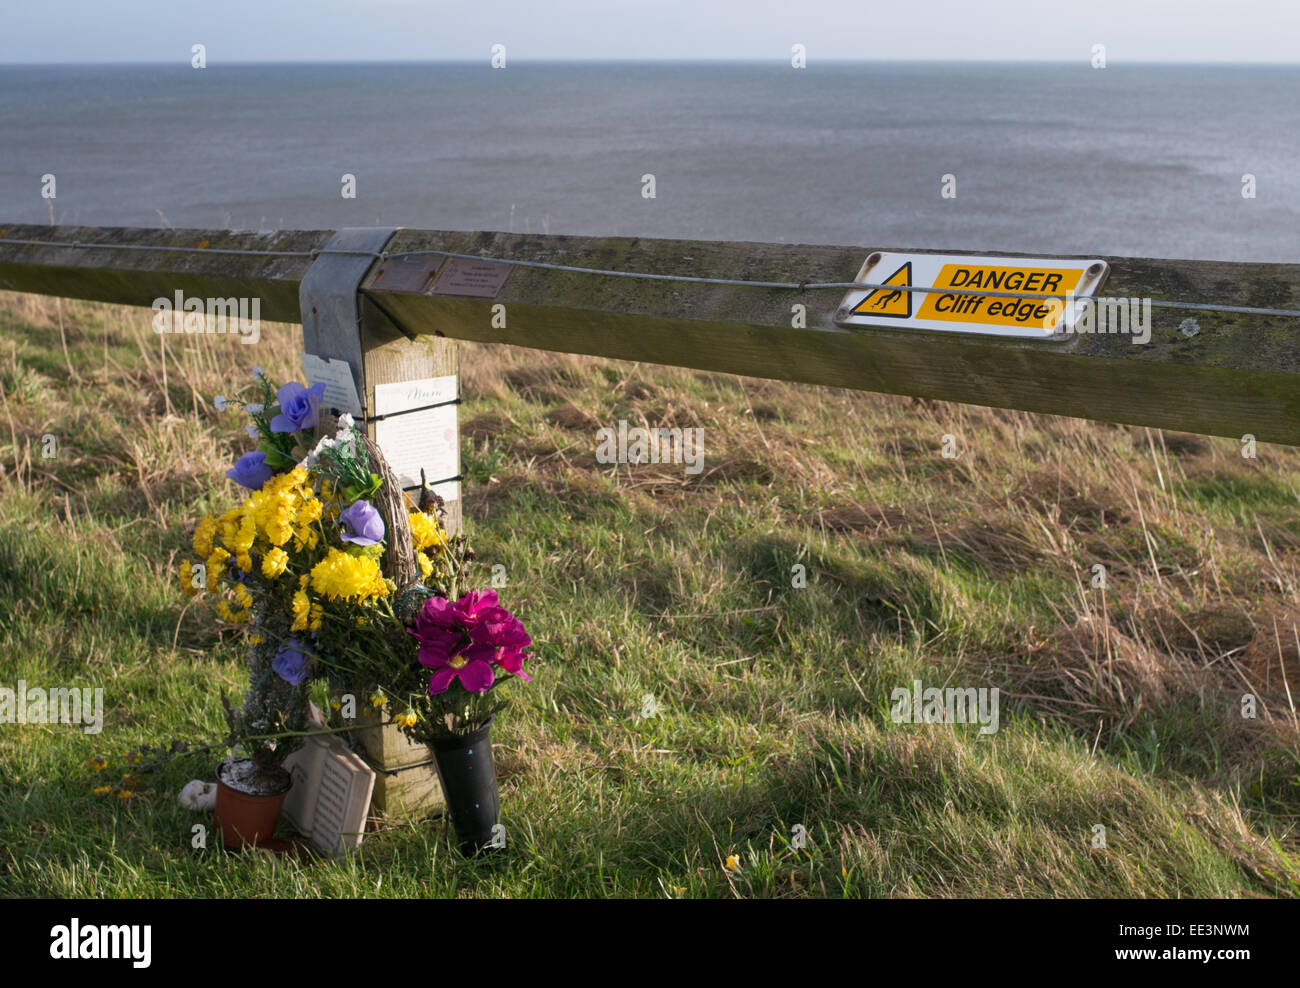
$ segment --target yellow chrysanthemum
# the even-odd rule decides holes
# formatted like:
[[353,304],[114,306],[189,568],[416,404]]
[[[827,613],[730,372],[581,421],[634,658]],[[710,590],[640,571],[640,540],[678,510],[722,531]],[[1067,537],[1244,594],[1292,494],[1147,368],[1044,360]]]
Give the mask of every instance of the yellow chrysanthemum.
[[384,580],[378,562],[366,556],[353,556],[332,547],[326,557],[311,570],[311,585],[314,590],[331,600],[341,599],[354,600],[359,602],[389,595],[389,586]]
[[292,632],[306,630],[310,611],[310,601],[305,591],[299,590],[293,595],[292,606],[293,621],[291,627]]
[[179,580],[181,591],[189,596],[194,596],[198,593],[198,589],[193,584],[193,569],[192,564],[188,561],[184,561],[180,567]]
[[323,608],[319,603],[313,603],[310,610],[309,623],[308,628],[312,631],[318,631],[322,628]]
[[288,509],[284,506],[279,506],[267,521],[265,530],[268,540],[274,546],[283,546],[293,536],[293,529]]
[[234,593],[237,600],[243,608],[249,608],[253,606],[253,598],[251,593],[244,584],[240,583],[235,585]]
[[257,532],[257,528],[254,518],[248,514],[244,514],[241,518],[237,532],[231,548],[235,554],[247,554],[253,545]]
[[436,520],[422,512],[414,512],[409,514],[409,519],[414,545],[417,550],[426,550],[432,548],[435,552],[442,551],[446,540],[446,533]]
[[380,693],[377,692],[372,694],[368,698],[371,706],[377,710],[383,708],[385,701],[385,697]]
[[97,772],[105,770],[108,764],[107,759],[102,756],[95,756],[90,759],[90,767]]
[[91,792],[95,795],[106,795],[112,791],[112,786],[108,785],[102,785],[93,788]]
[[273,547],[264,555],[261,568],[263,576],[269,579],[274,579],[284,572],[288,563],[288,555],[280,547]]
[[297,523],[302,526],[308,526],[319,520],[322,516],[324,506],[320,500],[313,497],[304,502],[297,515]]
[[261,644],[264,640],[262,636],[257,634],[248,636],[248,642],[250,646],[256,646]]
[[305,472],[295,471],[271,479],[262,490],[251,495],[246,503],[247,516],[258,531],[274,546],[283,546],[294,534],[293,523],[298,517],[304,504],[312,498],[311,492],[302,490],[297,480],[306,478]]
[[217,603],[217,611],[219,616],[226,621],[235,624],[239,624],[243,623],[249,619],[250,611],[248,606],[238,611],[231,607],[228,601],[222,600]]
[[216,547],[207,559],[206,584],[208,592],[215,593],[219,585],[219,581],[224,572],[227,561],[231,555],[222,548]]
[[428,579],[434,570],[434,566],[425,553],[421,551],[417,551],[416,558],[422,574],[422,579]]
[[239,529],[240,521],[246,505],[241,505],[226,512],[218,519],[217,528],[222,542],[226,548],[233,548]]
[[201,520],[196,528],[193,539],[193,547],[196,554],[204,559],[211,554],[213,548],[212,540],[217,530],[216,520],[210,517],[206,517]]

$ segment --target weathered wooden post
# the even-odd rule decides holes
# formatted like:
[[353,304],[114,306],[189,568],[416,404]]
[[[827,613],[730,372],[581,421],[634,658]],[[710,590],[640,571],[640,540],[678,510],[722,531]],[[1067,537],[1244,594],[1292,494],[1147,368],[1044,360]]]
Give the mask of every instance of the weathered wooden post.
[[[437,264],[379,260],[394,228],[355,228],[340,230],[318,254],[300,283],[300,306],[304,336],[304,368],[310,383],[325,382],[327,403],[364,421],[366,436],[377,443],[405,489],[414,492],[423,477],[445,501],[449,534],[460,527],[458,419],[459,369],[456,342],[438,337],[408,338],[374,302],[360,295],[363,282],[421,287],[416,280],[428,281]],[[380,712],[358,717],[363,726],[357,733],[365,749],[365,759],[377,775],[372,807],[387,816],[408,818],[426,814],[444,804],[428,748],[413,744]]]

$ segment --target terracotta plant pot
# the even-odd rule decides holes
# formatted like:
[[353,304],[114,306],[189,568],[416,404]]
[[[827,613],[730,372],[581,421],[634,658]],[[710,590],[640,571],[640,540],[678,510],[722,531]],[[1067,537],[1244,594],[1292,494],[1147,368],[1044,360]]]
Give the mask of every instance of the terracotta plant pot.
[[[293,782],[289,773],[282,768],[260,772],[249,782],[251,759],[232,759],[221,763],[217,768],[218,789],[214,813],[214,825],[221,834],[224,847],[238,849],[250,845],[265,845],[273,838],[285,798]],[[249,792],[244,789],[255,789],[259,791]]]
[[499,814],[498,788],[489,735],[491,724],[490,720],[486,725],[467,735],[435,741],[431,746],[448,811],[452,821],[461,852],[467,856],[497,849],[494,830]]

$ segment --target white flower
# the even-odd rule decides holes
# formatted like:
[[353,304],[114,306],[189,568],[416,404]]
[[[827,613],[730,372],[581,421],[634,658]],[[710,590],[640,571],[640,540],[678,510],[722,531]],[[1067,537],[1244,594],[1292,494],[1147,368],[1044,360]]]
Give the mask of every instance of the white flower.
[[225,397],[221,395],[215,395],[213,401],[214,406],[217,412],[223,412],[228,408],[229,403]]
[[352,414],[344,412],[339,418],[338,421],[340,426],[345,429],[351,429],[354,425],[354,420]]
[[245,411],[251,415],[261,414],[265,407],[263,403],[245,404]]
[[261,365],[255,365],[252,371],[252,376],[256,379],[261,379],[266,375]]
[[251,439],[258,439],[260,435],[258,428],[254,424],[248,423],[245,428]]

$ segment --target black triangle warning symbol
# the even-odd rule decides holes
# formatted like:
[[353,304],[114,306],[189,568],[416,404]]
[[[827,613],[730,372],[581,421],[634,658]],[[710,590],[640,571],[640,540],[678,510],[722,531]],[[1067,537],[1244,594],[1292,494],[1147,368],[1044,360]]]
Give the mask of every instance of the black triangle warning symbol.
[[[901,318],[910,318],[912,311],[912,293],[894,288],[879,288],[871,291],[852,309],[852,314]],[[911,287],[911,262],[907,261],[887,279],[879,284],[887,286]]]

